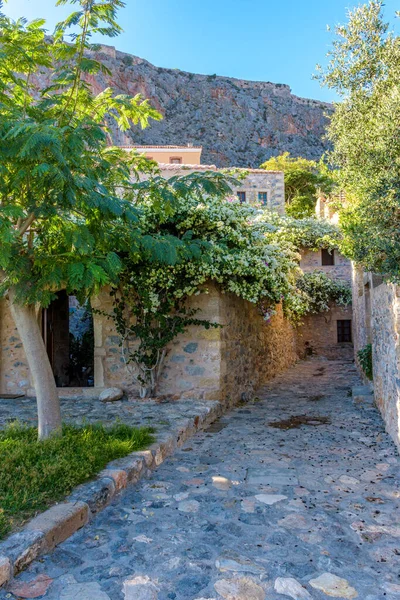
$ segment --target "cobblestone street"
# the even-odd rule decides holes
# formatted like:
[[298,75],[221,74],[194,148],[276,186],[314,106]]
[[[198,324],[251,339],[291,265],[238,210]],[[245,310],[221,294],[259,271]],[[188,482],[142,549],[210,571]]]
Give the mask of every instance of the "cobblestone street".
[[400,516],[399,459],[394,445],[386,433],[377,409],[370,404],[356,405],[350,396],[351,387],[360,383],[353,363],[310,360],[297,364],[264,387],[253,401],[235,409],[216,422],[206,431],[196,435],[154,472],[150,478],[129,489],[90,523],[49,555],[34,563],[14,581],[14,588],[0,591],[0,599],[25,597],[20,590],[32,588],[21,584],[34,580],[44,583],[46,600],[190,600],[198,599],[255,600],[353,598],[364,600],[394,600],[400,598]]

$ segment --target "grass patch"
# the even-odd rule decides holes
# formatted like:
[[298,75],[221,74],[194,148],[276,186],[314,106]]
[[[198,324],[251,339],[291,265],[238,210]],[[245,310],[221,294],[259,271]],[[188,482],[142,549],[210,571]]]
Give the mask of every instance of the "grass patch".
[[0,539],[6,535],[11,529],[21,524],[29,518],[68,495],[74,487],[90,479],[110,461],[125,456],[134,451],[145,448],[153,441],[153,428],[147,427],[139,429],[122,424],[107,428],[100,424],[80,426],[64,425],[62,437],[55,437],[38,443],[36,427],[29,427],[14,423],[0,433]]

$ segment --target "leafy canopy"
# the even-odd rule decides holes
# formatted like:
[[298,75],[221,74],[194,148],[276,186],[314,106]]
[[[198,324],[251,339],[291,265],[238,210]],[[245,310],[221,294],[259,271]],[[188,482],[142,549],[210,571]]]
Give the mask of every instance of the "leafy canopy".
[[79,10],[57,25],[52,41],[46,35],[45,22],[39,19],[28,23],[23,17],[15,22],[0,13],[0,262],[0,292],[4,293],[13,285],[19,301],[48,304],[54,290],[64,288],[87,295],[114,278],[120,267],[119,257],[107,243],[109,224],[117,222],[127,225],[133,244],[138,237],[137,211],[132,205],[132,177],[144,166],[141,158],[109,145],[110,135],[107,124],[113,119],[122,131],[134,124],[147,125],[150,119],[160,119],[158,113],[139,96],[114,95],[110,88],[95,96],[89,82],[90,76],[107,70],[95,58],[91,37],[98,32],[113,36],[120,32],[115,20],[117,9],[124,4],[118,0],[105,1],[79,0]]
[[332,191],[333,185],[333,181],[326,166],[322,160],[318,162],[299,157],[295,158],[291,157],[288,151],[277,157],[272,157],[260,166],[267,170],[275,170],[284,171],[286,211],[288,215],[298,218],[301,218],[314,215],[316,202],[319,192],[327,195]]
[[400,281],[400,139],[399,132],[400,112],[400,38],[390,31],[383,14],[383,2],[372,1],[348,12],[348,23],[336,27],[334,40],[330,54],[330,62],[325,70],[319,69],[319,78],[323,84],[337,91],[341,98],[331,118],[328,135],[334,147],[329,159],[334,167],[339,168],[339,183],[346,193],[346,201],[341,212],[340,221],[344,236],[343,249],[347,256],[359,263],[367,270],[385,274],[393,281]]

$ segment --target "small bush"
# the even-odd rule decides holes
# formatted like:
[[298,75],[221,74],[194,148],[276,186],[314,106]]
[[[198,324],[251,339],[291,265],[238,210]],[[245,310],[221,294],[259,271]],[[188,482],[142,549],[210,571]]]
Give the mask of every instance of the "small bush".
[[372,381],[373,379],[373,373],[372,350],[372,344],[368,344],[359,350],[357,354],[361,368],[368,379]]
[[151,428],[138,429],[122,424],[107,428],[99,424],[82,426],[64,425],[62,437],[55,437],[41,442],[37,441],[37,428],[14,424],[0,432],[0,538],[7,534],[12,528],[21,524],[27,519],[68,495],[74,487],[88,480],[105,467],[108,462],[143,448],[153,441]]

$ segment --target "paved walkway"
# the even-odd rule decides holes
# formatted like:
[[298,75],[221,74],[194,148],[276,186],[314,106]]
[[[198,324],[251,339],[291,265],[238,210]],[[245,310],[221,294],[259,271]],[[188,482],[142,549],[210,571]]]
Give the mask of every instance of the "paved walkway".
[[[264,388],[259,399],[236,409],[189,442],[145,481],[125,493],[90,524],[56,549],[53,554],[34,563],[15,580],[21,584],[37,578],[48,585],[47,576],[53,580],[45,596],[46,600],[123,600],[125,581],[126,600],[186,600],[202,599],[253,600],[356,598],[363,600],[394,600],[400,598],[400,518],[399,459],[375,408],[371,406],[355,406],[349,394],[350,387],[359,383],[353,365],[327,361],[307,361],[297,365]],[[19,597],[1,591],[0,599]]]

